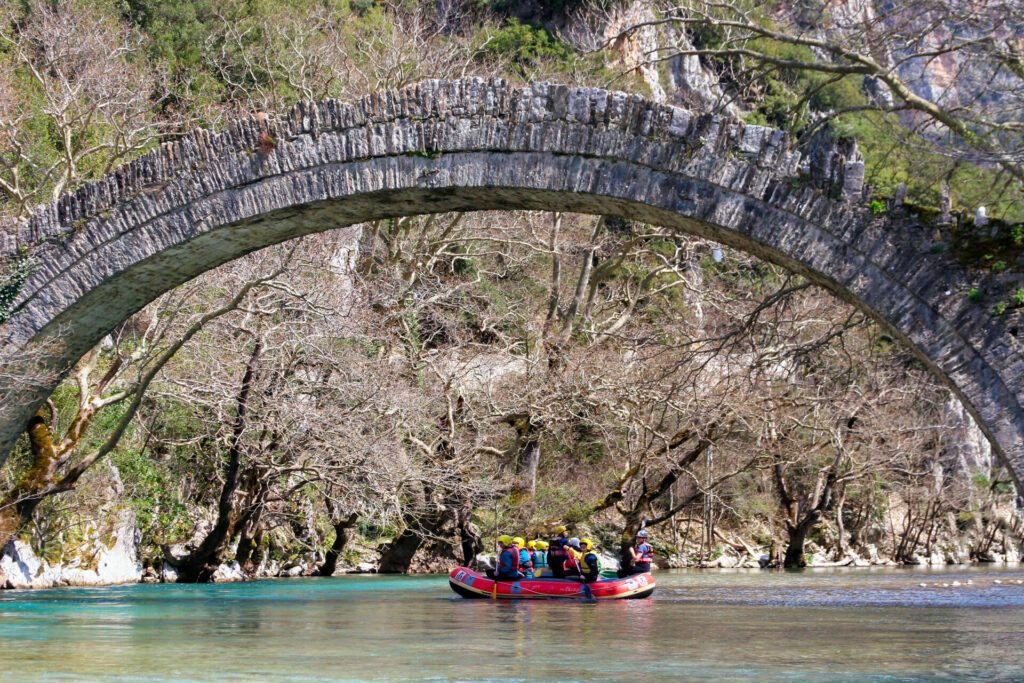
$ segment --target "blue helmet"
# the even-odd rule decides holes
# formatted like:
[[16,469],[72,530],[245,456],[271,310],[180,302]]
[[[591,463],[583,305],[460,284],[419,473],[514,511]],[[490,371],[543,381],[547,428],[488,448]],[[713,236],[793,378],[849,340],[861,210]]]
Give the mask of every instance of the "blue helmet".
[[648,533],[646,529],[642,529],[637,532],[637,537],[640,538],[644,538],[644,539],[648,538]]

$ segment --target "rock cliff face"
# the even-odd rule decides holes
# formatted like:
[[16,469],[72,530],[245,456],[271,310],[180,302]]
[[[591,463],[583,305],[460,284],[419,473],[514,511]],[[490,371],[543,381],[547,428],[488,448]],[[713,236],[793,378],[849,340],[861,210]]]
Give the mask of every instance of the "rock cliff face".
[[64,561],[52,564],[37,556],[29,544],[16,540],[9,543],[0,555],[0,587],[12,589],[31,588],[48,588],[58,586],[92,586],[139,582],[143,569],[138,553],[139,535],[134,514],[129,509],[122,509],[115,517],[109,534],[102,534],[97,530]]

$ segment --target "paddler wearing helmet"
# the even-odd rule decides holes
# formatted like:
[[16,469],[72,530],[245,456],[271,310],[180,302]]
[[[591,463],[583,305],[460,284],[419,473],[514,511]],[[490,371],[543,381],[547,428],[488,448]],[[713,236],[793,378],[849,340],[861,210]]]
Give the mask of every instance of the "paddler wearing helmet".
[[514,539],[508,535],[502,535],[497,538],[499,549],[495,574],[495,578],[499,580],[517,580],[522,577],[519,570],[520,556],[519,549],[514,544]]
[[594,550],[595,545],[589,538],[582,538],[579,543],[581,551],[580,567],[583,575],[583,581],[589,583],[595,582],[600,579],[601,567],[600,558]]
[[535,577],[550,576],[550,570],[548,562],[548,542],[541,540],[531,541],[534,545],[534,561]]
[[581,562],[583,555],[579,538],[573,537],[568,540],[567,549],[568,557],[565,563],[565,578],[580,579],[583,572]]
[[555,533],[550,542],[547,555],[547,560],[550,567],[552,577],[557,578],[565,578],[565,567],[569,557],[567,546],[568,542],[567,535],[567,529],[564,525],[560,525],[555,528]]
[[519,570],[522,576],[529,577],[533,577],[533,563],[530,552],[523,537],[514,537],[513,542],[514,546],[518,549],[519,555]]
[[636,538],[635,545],[629,549],[632,562],[632,566],[629,574],[635,574],[646,573],[651,571],[654,553],[653,547],[649,544],[649,532],[645,529],[640,529],[637,534]]

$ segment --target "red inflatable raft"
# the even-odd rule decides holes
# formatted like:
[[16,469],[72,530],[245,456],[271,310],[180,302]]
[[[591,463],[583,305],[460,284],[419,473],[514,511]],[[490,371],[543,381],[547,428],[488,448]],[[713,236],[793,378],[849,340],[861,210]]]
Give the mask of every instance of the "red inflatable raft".
[[544,599],[557,598],[606,600],[617,599],[645,599],[654,593],[655,581],[650,573],[639,574],[623,578],[605,578],[593,583],[585,584],[577,580],[548,578],[523,579],[516,581],[495,581],[480,573],[465,567],[458,567],[449,574],[449,583],[454,592],[465,598],[495,599]]

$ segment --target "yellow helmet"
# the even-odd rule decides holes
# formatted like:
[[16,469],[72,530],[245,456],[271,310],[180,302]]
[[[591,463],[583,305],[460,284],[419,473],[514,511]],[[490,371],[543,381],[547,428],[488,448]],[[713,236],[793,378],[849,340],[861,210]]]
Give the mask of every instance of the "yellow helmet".
[[536,549],[541,550],[547,550],[549,547],[549,543],[545,541],[541,540],[537,541],[536,542]]
[[592,541],[588,538],[580,539],[580,546],[588,551],[593,549],[594,545]]
[[563,525],[560,525],[555,528],[555,533],[557,534],[561,534],[566,532],[567,531],[567,527]]
[[517,546],[521,548],[525,546],[525,540],[521,537],[514,537],[512,540],[512,544]]
[[510,546],[513,542],[513,538],[508,535],[500,535],[497,540],[500,544],[506,546]]
[[536,549],[538,544],[538,542],[534,540],[531,540],[527,542],[527,547],[530,549]]

